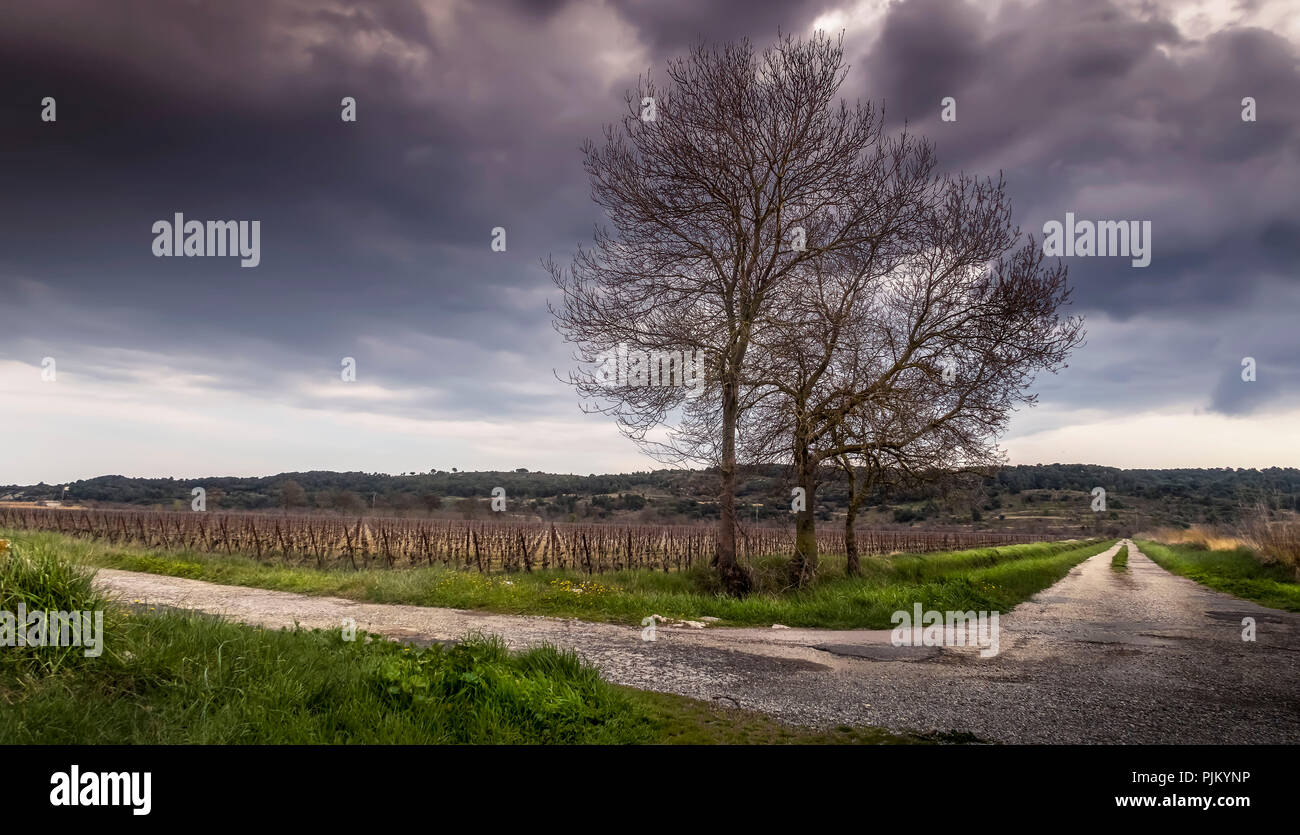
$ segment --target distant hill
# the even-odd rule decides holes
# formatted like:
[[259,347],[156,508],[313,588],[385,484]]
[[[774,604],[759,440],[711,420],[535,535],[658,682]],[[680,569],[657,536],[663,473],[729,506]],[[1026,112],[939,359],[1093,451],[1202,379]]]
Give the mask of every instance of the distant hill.
[[[475,516],[486,511],[494,487],[504,488],[510,511],[552,520],[605,519],[657,522],[687,522],[716,518],[715,474],[707,470],[668,470],[583,476],[528,472],[433,472],[401,475],[320,471],[284,473],[269,477],[137,478],[108,475],[61,485],[0,486],[0,501],[62,500],[88,506],[131,506],[170,509],[189,508],[192,487],[205,488],[209,510],[269,511],[281,508],[354,514]],[[1067,529],[1108,520],[1125,529],[1150,525],[1234,522],[1243,510],[1263,501],[1275,508],[1296,510],[1300,494],[1300,470],[1292,468],[1244,469],[1123,469],[1080,464],[1006,466],[994,476],[962,486],[922,485],[875,494],[862,517],[863,524],[916,524]],[[767,466],[747,470],[738,493],[745,521],[788,520],[791,482],[787,468]],[[817,513],[824,520],[842,515],[848,494],[846,484],[830,475],[817,494]],[[1092,511],[1090,490],[1104,487],[1108,504],[1104,515]]]

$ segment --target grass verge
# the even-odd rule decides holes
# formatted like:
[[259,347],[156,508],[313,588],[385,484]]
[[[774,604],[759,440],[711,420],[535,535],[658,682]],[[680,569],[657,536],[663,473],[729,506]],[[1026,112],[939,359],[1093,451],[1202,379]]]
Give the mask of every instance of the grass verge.
[[1142,539],[1138,544],[1140,551],[1164,569],[1196,581],[1208,587],[1273,608],[1296,612],[1300,612],[1300,583],[1295,582],[1290,568],[1279,564],[1262,564],[1249,549],[1242,547],[1226,550],[1210,550],[1192,545],[1166,545]]
[[1129,551],[1127,545],[1121,545],[1113,556],[1111,562],[1111,569],[1119,571],[1127,570]]
[[[22,545],[57,547],[79,561],[97,566],[299,593],[336,596],[365,602],[409,604],[636,624],[652,613],[676,619],[718,618],[723,626],[767,626],[777,622],[788,626],[837,629],[892,627],[891,616],[897,610],[911,611],[915,603],[939,611],[1006,611],[1062,578],[1075,565],[1112,544],[1102,540],[1050,542],[915,555],[875,556],[863,560],[861,577],[849,577],[829,571],[810,587],[782,592],[757,593],[738,599],[719,594],[708,571],[683,572],[619,571],[590,577],[558,571],[488,575],[439,567],[346,571],[263,564],[245,556],[179,551],[170,552],[112,545],[45,532],[0,531]],[[784,569],[784,559],[771,558],[759,566],[759,572],[778,576]]]
[[723,708],[695,700],[610,685],[573,654],[543,647],[514,653],[492,638],[471,637],[452,646],[413,647],[363,635],[346,642],[340,631],[271,631],[186,612],[141,613],[118,608],[93,591],[87,570],[73,564],[49,544],[0,551],[0,609],[10,610],[18,604],[54,610],[106,610],[104,654],[88,658],[77,648],[5,648],[0,654],[0,744],[316,744],[325,743],[416,744],[915,743],[969,740],[894,734],[875,728],[799,729],[751,712]]

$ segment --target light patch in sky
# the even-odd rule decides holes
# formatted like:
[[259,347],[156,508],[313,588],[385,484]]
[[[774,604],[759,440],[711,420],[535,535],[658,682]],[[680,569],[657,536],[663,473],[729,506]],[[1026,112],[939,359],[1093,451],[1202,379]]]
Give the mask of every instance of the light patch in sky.
[[[344,411],[300,408],[237,392],[188,387],[183,391],[168,386],[169,374],[124,385],[103,382],[60,370],[55,382],[41,382],[37,366],[0,361],[0,400],[6,404],[2,430],[9,440],[0,467],[0,484],[58,483],[108,474],[142,477],[254,476],[289,471],[427,472],[431,469],[498,470],[528,469],[581,474],[650,469],[657,466],[638,453],[609,420],[597,416],[489,421],[409,418],[374,410]],[[377,407],[386,398],[372,398]]]
[[1083,463],[1124,468],[1170,468],[1229,467],[1262,468],[1300,465],[1300,457],[1295,453],[1300,444],[1300,411],[1238,419],[1210,413],[1147,412],[1041,431],[1005,442],[1011,464],[1059,463]]

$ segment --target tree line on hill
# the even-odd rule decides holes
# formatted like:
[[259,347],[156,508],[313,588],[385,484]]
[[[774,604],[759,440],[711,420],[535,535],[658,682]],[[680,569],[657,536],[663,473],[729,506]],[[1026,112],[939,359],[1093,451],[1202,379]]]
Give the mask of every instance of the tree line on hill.
[[[508,510],[550,520],[623,518],[652,509],[656,517],[674,521],[717,520],[717,474],[715,470],[662,469],[653,471],[585,476],[524,471],[490,472],[438,472],[398,474],[320,471],[285,473],[267,477],[139,478],[109,475],[58,485],[0,486],[0,498],[34,501],[63,499],[75,503],[170,508],[189,506],[192,487],[203,486],[210,510],[262,511],[285,510],[363,514],[424,514],[442,511],[487,518],[493,488],[504,488]],[[1127,469],[1077,464],[1007,466],[971,484],[968,501],[976,518],[995,512],[1014,497],[1050,491],[1086,494],[1099,485],[1107,491],[1113,508],[1136,500],[1203,509],[1189,521],[1232,521],[1238,510],[1264,502],[1276,509],[1296,509],[1300,499],[1300,470],[1293,468],[1241,469],[1225,468]],[[746,468],[736,490],[747,521],[789,520],[793,478],[788,466],[766,465]],[[929,518],[945,492],[942,484],[926,482],[876,488],[865,505],[897,508],[892,520],[904,523]],[[814,509],[824,520],[844,514],[850,498],[848,484],[828,470]]]

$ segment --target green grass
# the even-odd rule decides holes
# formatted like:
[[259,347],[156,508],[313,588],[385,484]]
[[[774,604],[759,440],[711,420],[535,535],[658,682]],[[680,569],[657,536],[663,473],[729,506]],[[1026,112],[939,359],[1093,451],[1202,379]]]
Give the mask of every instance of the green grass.
[[104,654],[93,659],[73,651],[51,666],[42,654],[53,650],[36,648],[0,652],[0,744],[440,744],[899,743],[971,741],[961,737],[900,735],[873,728],[799,729],[748,711],[728,709],[677,696],[643,692],[609,684],[573,654],[546,647],[511,653],[496,639],[472,636],[452,646],[413,647],[361,634],[347,642],[339,631],[270,631],[193,613],[128,611],[109,604],[90,587],[89,574],[46,542],[0,555],[0,600],[5,608],[20,601],[56,610],[108,608]]
[[[0,538],[0,610],[10,614],[16,621],[20,605],[29,613],[40,611],[86,612],[107,611],[107,601],[94,589],[90,572],[62,558],[52,544],[43,542],[32,548],[19,550]],[[46,673],[52,673],[84,656],[84,647],[37,647],[8,645],[17,639],[12,635],[6,635],[6,645],[0,646],[0,667],[11,664]],[[14,623],[12,629],[25,629],[25,624]]]
[[1218,551],[1183,545],[1165,545],[1150,541],[1140,541],[1138,545],[1141,552],[1166,570],[1196,581],[1213,589],[1256,602],[1264,606],[1291,611],[1300,612],[1300,586],[1289,569],[1278,564],[1265,565],[1247,548]]
[[[862,561],[862,577],[846,577],[832,559],[814,585],[798,590],[760,592],[738,599],[721,594],[707,569],[688,572],[619,571],[588,577],[570,572],[541,572],[488,575],[439,567],[351,571],[262,564],[247,556],[139,549],[77,539],[55,533],[0,532],[21,544],[56,546],[76,559],[97,566],[191,578],[222,583],[374,602],[446,607],[634,624],[651,614],[680,619],[719,618],[722,626],[767,626],[777,622],[788,626],[840,629],[892,627],[891,616],[897,610],[911,611],[917,602],[927,609],[1006,611],[1062,578],[1074,565],[1108,547],[1111,541],[1096,540],[1038,543],[927,554],[868,557]],[[773,578],[785,576],[785,559],[771,558],[757,566],[762,587],[777,589]]]
[[1121,545],[1113,556],[1111,562],[1111,569],[1121,571],[1127,570],[1128,566],[1128,561],[1129,551],[1127,545]]

